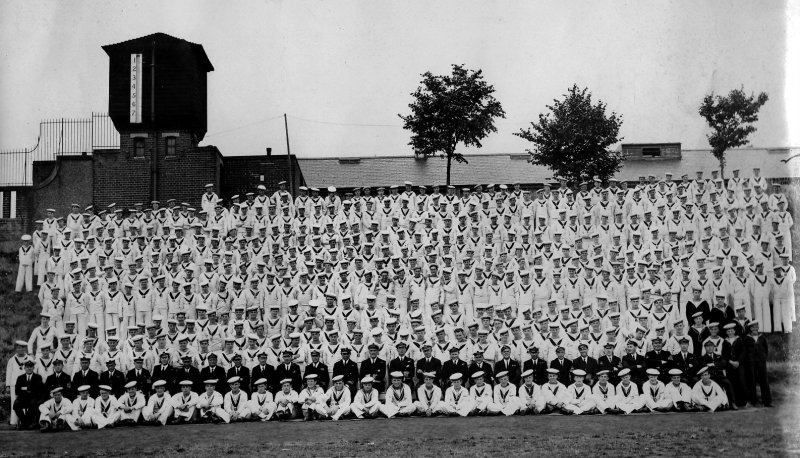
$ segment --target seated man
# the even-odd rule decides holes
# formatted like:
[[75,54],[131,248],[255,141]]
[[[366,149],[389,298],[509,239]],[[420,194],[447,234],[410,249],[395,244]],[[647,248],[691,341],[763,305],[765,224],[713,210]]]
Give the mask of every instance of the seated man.
[[39,406],[40,415],[39,420],[40,430],[43,432],[61,430],[67,428],[66,418],[72,411],[72,403],[67,399],[63,397],[63,390],[60,386],[50,391],[51,398]]
[[192,391],[194,383],[192,380],[183,380],[179,382],[180,392],[172,396],[171,401],[173,412],[173,418],[175,422],[179,424],[184,423],[192,423],[195,419],[196,407],[199,399],[197,393]]
[[692,399],[695,405],[702,411],[707,411],[714,412],[718,410],[724,410],[728,408],[728,399],[723,389],[715,382],[711,378],[709,367],[703,367],[696,373],[702,378],[694,385]]
[[642,385],[642,396],[644,399],[645,405],[650,411],[667,412],[671,410],[672,406],[672,401],[666,396],[664,383],[659,380],[660,374],[660,370],[653,368],[645,370],[649,380]]
[[281,390],[276,393],[275,398],[276,407],[274,415],[278,420],[283,421],[291,419],[295,417],[296,407],[295,405],[298,401],[298,393],[292,388],[293,382],[293,378],[285,378],[280,381],[281,386]]
[[298,402],[301,406],[304,421],[318,419],[327,417],[325,393],[323,389],[317,385],[319,375],[315,373],[306,374],[306,387],[298,394]]
[[233,376],[227,380],[230,390],[224,396],[223,407],[229,419],[225,422],[240,422],[249,420],[251,415],[249,408],[249,402],[247,393],[240,388],[243,380],[240,376]]
[[251,416],[254,420],[267,421],[271,418],[275,411],[276,407],[273,396],[269,391],[267,391],[268,382],[266,378],[258,378],[254,383],[255,390],[250,397],[250,406]]
[[92,421],[94,401],[89,395],[91,386],[87,385],[83,385],[77,388],[78,396],[72,403],[72,412],[66,415],[65,419],[69,427],[74,431],[82,429],[90,429],[93,425]]
[[116,397],[112,394],[112,387],[108,385],[99,385],[100,395],[95,399],[95,403],[93,411],[92,423],[99,429],[109,427],[113,428],[120,418],[120,405]]
[[[391,384],[387,390],[385,396],[385,403],[380,407],[380,411],[388,418],[396,416],[409,416],[415,412],[416,408],[413,403],[411,389],[404,381],[405,374],[400,371],[394,371],[390,373]],[[413,371],[409,371],[409,374],[413,374]]]
[[124,386],[127,391],[119,400],[120,406],[120,418],[119,423],[122,425],[133,426],[139,422],[143,409],[146,405],[144,396],[137,388],[137,382],[131,381]]
[[223,421],[227,423],[230,419],[227,413],[223,408],[223,396],[215,389],[218,381],[217,379],[209,379],[204,381],[205,389],[205,393],[201,394],[197,403],[197,408],[199,408],[199,413],[200,421],[218,423]]
[[616,386],[616,398],[615,403],[617,408],[627,415],[636,412],[645,412],[644,402],[640,397],[638,388],[635,384],[631,382],[631,368],[623,368],[618,374],[622,381]]
[[615,401],[616,397],[616,390],[613,384],[609,383],[609,377],[610,371],[606,369],[600,371],[596,374],[598,381],[595,385],[592,390],[596,402],[595,409],[601,414],[613,414],[620,413],[619,409],[617,409]]
[[545,407],[540,413],[547,414],[559,412],[568,398],[566,387],[559,381],[559,369],[551,367],[547,369],[548,377],[548,383],[542,385],[541,389],[545,403]]
[[540,387],[535,382],[535,373],[534,369],[526,369],[521,375],[523,382],[518,391],[519,397],[519,412],[523,415],[540,413],[545,407],[544,397]]
[[450,385],[445,392],[445,397],[442,409],[445,414],[453,416],[457,415],[465,417],[475,410],[475,402],[470,395],[467,389],[462,387],[463,374],[459,373],[455,373],[449,376]]
[[380,410],[379,393],[373,387],[374,380],[372,376],[368,375],[361,379],[361,389],[356,394],[351,406],[352,413],[359,419],[366,418],[376,418]]
[[417,414],[429,417],[444,413],[442,409],[442,392],[440,388],[434,384],[437,379],[437,374],[432,371],[422,373],[423,383],[417,390],[416,410]]
[[664,392],[665,396],[670,402],[670,408],[675,411],[682,412],[695,410],[692,401],[692,391],[687,384],[683,383],[682,380],[683,372],[679,369],[675,368],[668,371],[672,381],[665,387]]
[[170,396],[166,393],[167,385],[167,381],[163,379],[158,379],[152,386],[155,392],[149,398],[147,404],[142,410],[142,417],[145,424],[154,425],[160,424],[164,427],[173,414],[173,410]]
[[566,415],[591,413],[595,407],[595,403],[591,389],[588,385],[584,384],[584,380],[587,374],[583,369],[577,369],[573,371],[574,383],[569,386],[567,390],[567,399],[564,403],[562,410]]
[[472,385],[469,390],[469,393],[475,405],[472,415],[485,415],[489,413],[489,408],[493,401],[493,392],[491,387],[485,383],[485,379],[484,372],[479,370],[471,375],[472,381]]
[[350,390],[345,387],[343,374],[340,374],[333,377],[332,380],[333,384],[326,394],[326,412],[329,417],[335,421],[350,413],[350,407],[351,401]]
[[517,395],[517,391],[516,386],[510,383],[509,374],[507,371],[501,371],[496,376],[499,382],[494,388],[493,393],[493,400],[488,409],[490,413],[497,414],[502,414],[508,416],[514,415],[521,407],[521,403]]

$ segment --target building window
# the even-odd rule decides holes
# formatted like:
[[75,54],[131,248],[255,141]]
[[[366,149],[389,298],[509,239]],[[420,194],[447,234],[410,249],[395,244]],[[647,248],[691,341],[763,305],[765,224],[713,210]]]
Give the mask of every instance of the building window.
[[175,156],[176,154],[176,137],[172,136],[168,137],[166,137],[166,156]]
[[642,148],[642,155],[644,156],[657,157],[661,156],[661,148],[659,147],[646,147]]
[[145,139],[137,136],[134,140],[134,157],[139,158],[144,158],[145,154]]

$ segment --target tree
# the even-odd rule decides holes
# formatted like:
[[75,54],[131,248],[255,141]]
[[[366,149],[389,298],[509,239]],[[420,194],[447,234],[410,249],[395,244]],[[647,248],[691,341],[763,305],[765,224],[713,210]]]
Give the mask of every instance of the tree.
[[563,96],[563,100],[554,100],[553,105],[546,105],[550,112],[539,114],[538,123],[531,122],[531,127],[513,134],[533,143],[533,148],[526,150],[530,155],[529,162],[548,167],[553,171],[554,175],[578,183],[598,176],[604,181],[612,177],[619,169],[624,158],[621,152],[609,150],[610,146],[623,139],[618,136],[622,121],[622,117],[613,112],[606,114],[606,104],[601,101],[593,103],[591,94],[587,88],[580,89],[577,85],[573,85]]
[[711,153],[718,160],[722,177],[724,178],[724,170],[726,163],[725,154],[727,150],[748,144],[747,137],[756,130],[754,124],[758,119],[758,113],[760,109],[768,100],[768,95],[762,91],[757,97],[754,93],[747,97],[743,88],[730,90],[727,96],[719,96],[712,93],[705,96],[698,112],[712,129],[712,133],[707,135],[708,142],[712,149]]
[[414,101],[408,105],[411,110],[411,115],[397,114],[404,122],[404,128],[412,132],[410,144],[418,155],[430,156],[439,155],[447,159],[446,184],[450,184],[452,160],[462,163],[469,163],[463,154],[455,152],[458,145],[481,147],[481,142],[488,134],[497,130],[494,124],[494,117],[505,118],[505,113],[499,101],[494,98],[495,88],[484,81],[482,71],[465,69],[462,65],[452,65],[452,75],[434,75],[429,72],[423,74],[421,84],[412,95]]

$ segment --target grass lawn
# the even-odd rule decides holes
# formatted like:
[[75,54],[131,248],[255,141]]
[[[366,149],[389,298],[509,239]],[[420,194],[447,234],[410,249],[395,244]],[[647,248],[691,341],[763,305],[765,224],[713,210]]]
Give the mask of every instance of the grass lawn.
[[333,456],[488,456],[500,453],[504,456],[533,456],[548,451],[558,456],[774,456],[800,453],[800,431],[797,427],[797,402],[772,409],[752,409],[736,412],[681,414],[644,414],[629,416],[612,416],[568,417],[557,415],[538,417],[424,418],[325,422],[252,423],[232,425],[197,425],[123,428],[44,434],[34,431],[0,431],[0,455],[17,456],[33,455],[38,456],[74,455],[85,456],[162,456],[170,454],[209,457],[230,455]]

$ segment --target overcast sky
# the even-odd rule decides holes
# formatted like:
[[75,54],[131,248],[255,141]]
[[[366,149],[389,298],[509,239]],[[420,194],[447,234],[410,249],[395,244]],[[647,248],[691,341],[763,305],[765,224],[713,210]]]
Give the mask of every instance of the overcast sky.
[[80,1],[4,0],[0,5],[0,149],[35,145],[38,122],[44,118],[88,116],[92,111],[108,111],[108,57],[99,47],[160,31],[203,45],[216,71],[209,74],[207,144],[217,145],[224,155],[263,154],[265,146],[285,153],[282,113],[288,113],[292,152],[302,157],[409,154],[408,135],[396,113],[404,113],[423,72],[446,73],[453,62],[484,70],[486,80],[494,85],[508,117],[498,122],[498,131],[484,142],[483,152],[523,153],[527,142],[511,135],[532,120],[573,83],[586,87],[624,117],[624,142],[680,141],[686,148],[707,148],[704,123],[697,113],[698,105],[708,91],[724,92],[742,85],[749,91],[766,91],[770,97],[751,140],[754,146],[800,146],[800,58],[800,1],[516,1],[213,1]]

